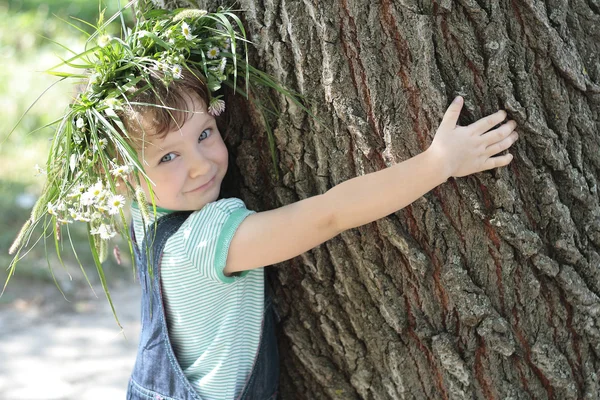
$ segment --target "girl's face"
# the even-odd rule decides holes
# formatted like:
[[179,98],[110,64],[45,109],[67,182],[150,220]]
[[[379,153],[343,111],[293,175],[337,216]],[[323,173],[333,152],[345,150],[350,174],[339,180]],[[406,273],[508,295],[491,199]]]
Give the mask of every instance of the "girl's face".
[[[228,152],[217,127],[215,119],[207,113],[206,104],[195,95],[188,105],[189,109],[195,112],[184,124],[181,128],[169,132],[164,138],[151,137],[146,142],[143,150],[138,153],[140,160],[143,160],[146,173],[152,182],[157,206],[172,210],[186,210],[195,211],[218,198],[222,181],[227,171],[228,165]],[[150,199],[149,190],[144,179],[141,184],[149,201]]]

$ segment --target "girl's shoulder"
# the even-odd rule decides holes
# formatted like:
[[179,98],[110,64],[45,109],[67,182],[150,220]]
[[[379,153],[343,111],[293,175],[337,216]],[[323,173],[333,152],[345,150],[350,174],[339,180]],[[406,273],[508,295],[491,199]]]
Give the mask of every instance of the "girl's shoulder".
[[229,214],[240,208],[246,209],[245,203],[241,199],[237,198],[223,198],[217,200],[213,202],[208,203],[203,207],[199,210],[193,212],[192,215],[202,215],[216,213],[216,212],[227,213]]
[[188,218],[184,224],[187,227],[200,225],[206,227],[213,224],[222,224],[231,218],[240,215],[247,215],[254,212],[247,209],[244,202],[240,199],[236,198],[224,198],[207,204],[199,210],[193,212]]

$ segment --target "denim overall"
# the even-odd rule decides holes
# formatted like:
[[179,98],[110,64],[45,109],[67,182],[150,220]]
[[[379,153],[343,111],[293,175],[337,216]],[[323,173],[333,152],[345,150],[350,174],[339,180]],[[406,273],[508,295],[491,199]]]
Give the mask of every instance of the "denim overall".
[[[160,262],[163,250],[168,238],[175,233],[190,214],[186,212],[175,212],[164,216],[158,219],[156,224],[151,224],[140,248],[137,244],[132,223],[131,233],[140,283],[142,287],[141,333],[136,362],[129,384],[127,394],[127,400],[202,400],[185,376],[175,357],[168,334],[166,318],[161,291]],[[273,308],[266,280],[265,283],[265,307],[262,331],[258,351],[252,371],[238,400],[276,400],[279,374],[279,362],[274,329],[275,325]],[[151,278],[148,270],[147,255],[153,260],[159,260],[154,265]],[[153,238],[149,251],[145,251],[148,238]]]

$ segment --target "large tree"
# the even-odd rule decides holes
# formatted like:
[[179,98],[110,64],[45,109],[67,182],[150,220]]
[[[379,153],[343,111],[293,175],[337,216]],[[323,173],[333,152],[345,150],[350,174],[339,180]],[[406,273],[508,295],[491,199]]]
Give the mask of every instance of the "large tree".
[[[448,102],[458,93],[466,99],[461,124],[466,124],[502,108],[519,123],[520,141],[510,150],[516,157],[509,167],[449,181],[402,210],[377,222],[346,232],[275,270],[272,279],[281,318],[282,399],[598,399],[600,395],[600,212],[598,190],[600,164],[600,2],[596,0],[417,0],[237,1],[254,47],[251,56],[255,63],[304,96],[320,124],[287,101],[277,98],[283,114],[273,123],[279,176],[275,177],[267,136],[253,107],[229,97],[228,138],[239,174],[237,183],[248,206],[258,210],[273,208],[324,192],[340,182],[405,160],[428,148]],[[199,1],[197,6],[212,9],[226,1]],[[155,1],[165,7],[190,6],[188,2]]]

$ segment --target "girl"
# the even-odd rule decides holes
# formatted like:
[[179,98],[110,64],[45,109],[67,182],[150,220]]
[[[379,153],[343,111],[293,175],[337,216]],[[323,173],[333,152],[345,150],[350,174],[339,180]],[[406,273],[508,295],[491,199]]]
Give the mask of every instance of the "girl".
[[[458,96],[447,110],[428,150],[390,168],[346,181],[324,193],[271,211],[256,213],[246,209],[241,199],[218,199],[227,167],[227,150],[213,117],[225,109],[223,100],[213,94],[223,82],[238,90],[236,76],[245,76],[246,83],[273,87],[297,102],[294,95],[274,83],[268,76],[247,65],[237,53],[241,38],[232,27],[243,28],[235,15],[225,12],[211,14],[198,10],[140,14],[137,26],[123,39],[106,37],[100,25],[97,44],[90,52],[96,56],[88,85],[71,106],[58,129],[48,163],[49,182],[20,237],[30,235],[31,227],[41,219],[40,207],[44,207],[58,225],[79,219],[89,224],[93,252],[99,267],[106,255],[107,241],[119,231],[127,235],[123,204],[132,200],[131,238],[142,288],[142,331],[138,356],[129,386],[128,399],[269,399],[277,397],[278,368],[271,305],[262,267],[290,259],[351,228],[366,224],[401,209],[448,179],[510,164],[511,154],[497,156],[517,140],[514,121],[503,122],[507,114],[502,110],[465,127],[456,126],[463,102]],[[18,237],[14,249],[23,247]]]

